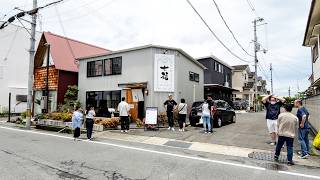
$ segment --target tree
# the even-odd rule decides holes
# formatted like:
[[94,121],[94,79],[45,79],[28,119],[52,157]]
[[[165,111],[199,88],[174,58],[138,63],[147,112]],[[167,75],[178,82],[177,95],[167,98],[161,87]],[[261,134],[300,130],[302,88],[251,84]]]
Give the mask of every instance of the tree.
[[65,112],[69,112],[74,109],[74,107],[78,105],[79,106],[81,106],[80,102],[78,100],[78,91],[79,91],[77,86],[75,85],[69,85],[67,91],[64,96],[64,103],[62,107],[62,111]]

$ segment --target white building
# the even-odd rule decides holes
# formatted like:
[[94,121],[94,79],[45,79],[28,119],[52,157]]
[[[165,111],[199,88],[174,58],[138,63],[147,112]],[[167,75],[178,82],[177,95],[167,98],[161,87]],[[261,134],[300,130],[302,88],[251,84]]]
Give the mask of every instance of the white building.
[[[8,99],[10,91],[11,93],[11,112],[19,113],[26,110],[26,100],[28,81],[29,59],[30,34],[22,27],[13,24],[9,24],[8,26],[0,30],[0,113],[3,112],[8,111]],[[36,32],[36,48],[41,34],[42,33]]]
[[184,98],[190,107],[193,101],[203,100],[204,96],[204,71],[205,67],[198,62],[184,51],[180,49],[168,47],[151,45],[138,47],[116,51],[98,56],[86,57],[79,59],[80,63],[79,70],[79,83],[78,81],[79,91],[78,95],[81,103],[86,106],[95,106],[98,112],[97,114],[103,115],[107,108],[116,108],[122,97],[126,97],[127,101],[132,105],[131,115],[135,118],[144,118],[145,107],[158,107],[160,112],[164,112],[163,104],[169,94],[173,94],[175,100],[179,102],[181,98]]

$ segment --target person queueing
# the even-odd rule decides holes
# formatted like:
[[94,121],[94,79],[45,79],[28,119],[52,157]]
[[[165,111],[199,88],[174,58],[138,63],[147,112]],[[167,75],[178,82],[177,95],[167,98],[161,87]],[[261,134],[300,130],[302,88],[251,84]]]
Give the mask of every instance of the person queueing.
[[76,106],[74,113],[73,111],[72,120],[72,127],[74,130],[74,141],[80,137],[80,129],[83,123],[83,114],[80,108],[80,106]]
[[164,108],[166,109],[169,126],[168,129],[169,130],[175,131],[174,126],[174,114],[173,112],[177,105],[176,101],[173,100],[173,96],[170,94],[169,94],[168,98],[169,99],[164,102]]
[[187,113],[187,103],[186,105],[185,99],[181,99],[181,104],[180,102],[178,106],[179,118],[179,129],[180,127],[179,131],[181,132],[184,132],[185,130],[185,125]]
[[297,100],[293,103],[295,103],[295,107],[298,107],[297,116],[299,120],[298,137],[301,147],[301,150],[299,158],[304,159],[305,159],[310,156],[310,152],[309,139],[308,137],[310,132],[310,125],[308,121],[309,116],[309,112],[308,111],[303,105],[302,101],[301,100]]
[[203,122],[204,132],[207,133],[211,133],[211,121],[210,119],[211,115],[209,107],[210,108],[209,102],[208,104],[207,100],[205,100],[202,106],[202,116]]
[[129,104],[124,100],[126,100],[125,97],[122,97],[122,101],[119,103],[118,108],[121,124],[121,132],[123,132],[128,133],[129,129],[129,114],[130,108]]
[[275,145],[277,140],[277,120],[280,113],[280,109],[283,105],[285,101],[285,99],[271,95],[270,95],[268,96],[267,96],[262,99],[262,103],[265,105],[266,111],[267,126],[271,137],[271,141],[270,145]]
[[96,114],[94,108],[95,107],[90,107],[90,109],[87,113],[86,118],[86,122],[87,136],[88,140],[92,140],[92,136],[94,121],[93,117],[97,115]]
[[280,152],[284,144],[285,143],[286,143],[287,149],[287,158],[288,162],[287,163],[289,166],[294,165],[293,158],[293,144],[296,132],[296,126],[298,122],[298,118],[294,115],[291,113],[293,105],[288,104],[284,106],[284,112],[281,113],[278,118],[278,125],[277,123],[278,128],[277,132],[278,136],[278,142],[276,146],[276,150],[274,158],[276,162],[277,161],[279,160]]

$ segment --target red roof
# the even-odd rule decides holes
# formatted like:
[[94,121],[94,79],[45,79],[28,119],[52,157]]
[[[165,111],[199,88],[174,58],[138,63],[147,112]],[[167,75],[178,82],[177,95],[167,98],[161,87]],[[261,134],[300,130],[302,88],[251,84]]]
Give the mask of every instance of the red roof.
[[76,63],[76,59],[87,56],[91,56],[111,52],[110,50],[99,47],[78,41],[48,32],[44,32],[43,34],[46,40],[46,42],[50,44],[50,52],[56,69],[61,70],[76,72],[78,72],[78,67]]

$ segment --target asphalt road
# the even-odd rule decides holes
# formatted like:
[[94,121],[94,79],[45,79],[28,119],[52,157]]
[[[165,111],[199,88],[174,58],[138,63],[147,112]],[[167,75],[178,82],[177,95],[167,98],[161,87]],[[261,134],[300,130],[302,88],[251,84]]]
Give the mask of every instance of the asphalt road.
[[320,173],[319,169],[300,169],[302,173],[297,170],[287,171],[277,171],[269,170],[260,165],[235,157],[229,157],[201,154],[176,148],[153,146],[136,143],[106,140],[102,141],[73,141],[71,137],[67,135],[47,134],[49,132],[37,131],[30,131],[6,128],[0,126],[0,179],[11,180],[23,179],[30,180],[37,179],[41,180],[48,179],[124,179],[128,180],[135,179],[153,179],[157,180],[166,179],[190,179],[194,180],[198,179],[202,180],[211,179],[268,179],[311,179],[320,178]]

